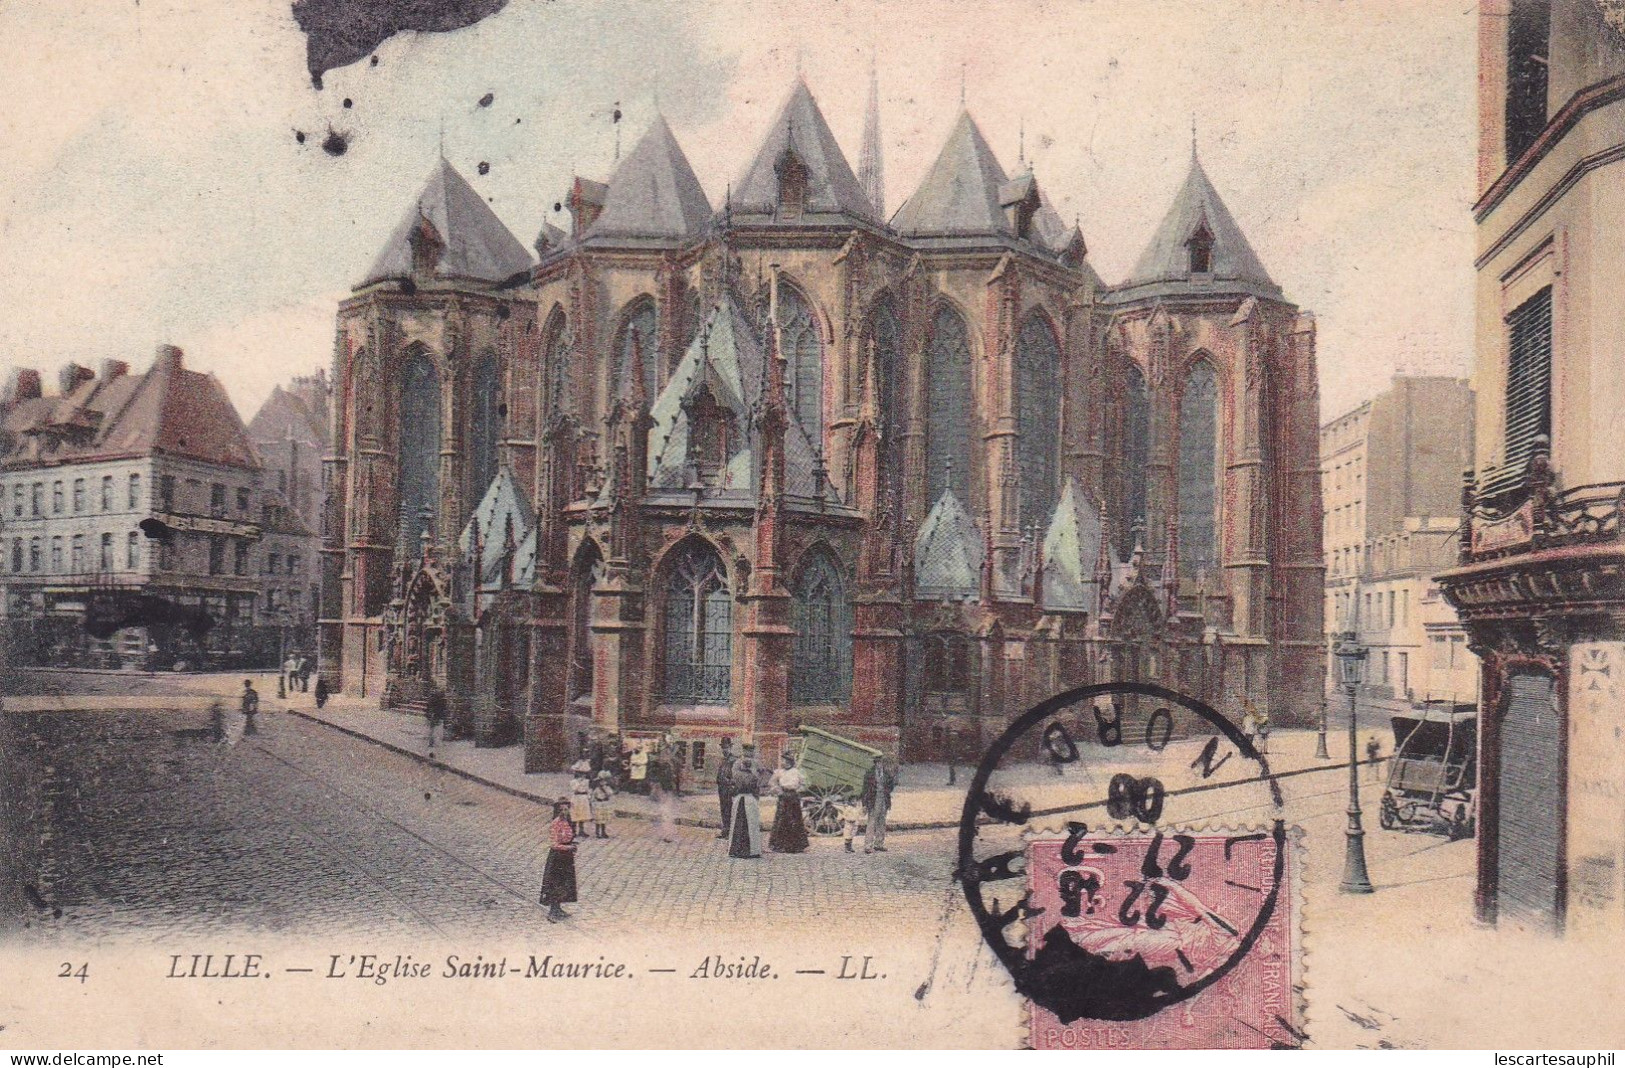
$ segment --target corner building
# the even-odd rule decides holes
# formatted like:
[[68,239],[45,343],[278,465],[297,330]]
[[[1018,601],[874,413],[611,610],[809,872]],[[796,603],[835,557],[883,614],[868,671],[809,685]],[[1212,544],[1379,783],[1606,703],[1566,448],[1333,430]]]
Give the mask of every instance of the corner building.
[[1082,231],[1058,218],[1030,167],[1009,175],[969,114],[961,114],[920,187],[887,221],[881,209],[878,115],[872,88],[864,151],[856,174],[800,78],[751,159],[714,207],[664,119],[657,119],[604,183],[577,178],[567,196],[572,232],[545,226],[530,255],[444,159],[338,317],[324,556],[323,671],[343,690],[411,708],[445,685],[457,728],[490,745],[523,740],[527,769],[558,768],[593,734],[675,733],[695,769],[706,767],[723,736],[752,738],[770,756],[799,724],[820,725],[919,761],[980,750],[1016,713],[1062,688],[1115,678],[1158,682],[1233,709],[1246,697],[1287,723],[1317,716],[1323,673],[1317,387],[1312,319],[1284,299],[1197,161],[1128,282],[1108,288],[1089,264]]

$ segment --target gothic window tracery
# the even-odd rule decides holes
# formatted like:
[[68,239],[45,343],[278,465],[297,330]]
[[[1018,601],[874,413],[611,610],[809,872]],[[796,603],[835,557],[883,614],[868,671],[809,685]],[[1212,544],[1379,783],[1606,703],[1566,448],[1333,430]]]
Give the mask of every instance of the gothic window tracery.
[[472,492],[476,499],[482,496],[496,476],[503,414],[500,363],[495,353],[487,352],[476,363],[472,379],[471,434]]
[[828,554],[820,552],[812,558],[796,585],[792,606],[792,625],[796,631],[790,680],[791,700],[796,703],[843,703],[849,693],[851,670],[851,611],[838,568]]
[[1204,359],[1196,362],[1187,374],[1180,402],[1178,485],[1179,491],[1179,572],[1182,578],[1199,578],[1213,569],[1217,560],[1217,460],[1218,400],[1216,376],[1211,365]]
[[823,377],[822,346],[817,323],[806,300],[794,286],[780,283],[778,295],[778,321],[782,354],[787,363],[788,402],[814,447],[821,447],[823,439],[823,415],[822,411]]
[[668,702],[691,704],[727,704],[730,696],[731,674],[732,598],[723,564],[713,549],[701,542],[694,541],[676,550],[665,581],[663,695]]
[[874,312],[871,329],[874,385],[877,395],[873,400],[881,437],[879,462],[880,498],[895,503],[902,487],[903,431],[906,404],[901,392],[903,360],[903,332],[892,301],[888,298],[881,301]]
[[567,318],[562,309],[555,308],[548,320],[541,349],[543,374],[547,392],[546,397],[547,403],[561,412],[573,414],[569,377]]
[[1149,476],[1150,434],[1151,427],[1149,394],[1145,377],[1136,364],[1131,362],[1127,365],[1123,420],[1122,459],[1122,502],[1118,548],[1120,560],[1127,561],[1133,552],[1137,538],[1143,538],[1147,515],[1147,491]]
[[938,308],[933,321],[927,372],[928,411],[927,430],[927,474],[929,498],[932,503],[950,486],[962,502],[967,501],[973,436],[972,413],[971,363],[968,334],[963,319],[945,303]]
[[595,543],[588,541],[582,550],[578,559],[573,592],[572,613],[572,637],[571,698],[590,697],[594,688],[594,660],[590,628],[592,591],[602,576],[603,568],[602,558]]
[[1018,336],[1016,355],[1016,398],[1020,514],[1025,522],[1047,523],[1056,501],[1059,461],[1061,369],[1059,347],[1054,332],[1042,316],[1036,312],[1028,317]]
[[420,534],[430,523],[423,517],[426,510],[432,518],[438,506],[441,439],[441,394],[440,377],[433,358],[424,348],[411,349],[404,369],[401,407],[398,493],[410,552],[415,552]]

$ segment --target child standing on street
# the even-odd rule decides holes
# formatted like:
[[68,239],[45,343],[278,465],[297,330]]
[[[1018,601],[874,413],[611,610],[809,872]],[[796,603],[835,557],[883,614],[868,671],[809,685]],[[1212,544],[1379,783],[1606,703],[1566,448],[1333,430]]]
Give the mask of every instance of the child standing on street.
[[570,817],[576,836],[585,837],[587,821],[592,818],[591,809],[592,782],[590,778],[590,763],[585,757],[571,766],[573,777],[571,782]]
[[558,922],[569,917],[561,906],[565,903],[575,903],[577,899],[577,880],[574,854],[576,846],[571,816],[571,801],[559,799],[554,806],[554,817],[549,827],[550,847],[545,864],[539,903],[548,907],[548,922]]
[[607,824],[610,813],[610,802],[615,793],[611,783],[611,774],[606,768],[598,772],[594,779],[589,797],[590,813],[595,826],[594,837],[600,839],[608,839]]

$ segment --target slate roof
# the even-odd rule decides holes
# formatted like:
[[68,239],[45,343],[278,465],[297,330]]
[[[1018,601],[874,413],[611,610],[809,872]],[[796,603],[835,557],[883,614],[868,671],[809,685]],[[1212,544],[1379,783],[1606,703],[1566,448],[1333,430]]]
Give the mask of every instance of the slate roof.
[[984,547],[981,531],[952,490],[944,491],[929,513],[916,538],[915,553],[915,594],[919,600],[953,600],[978,595]]
[[445,247],[434,273],[441,278],[500,283],[531,269],[532,257],[479,195],[443,156],[437,162],[419,196],[407,210],[360,284],[365,285],[388,279],[404,279],[412,277],[413,256],[410,239],[423,220],[432,225]]
[[9,445],[0,460],[8,466],[78,462],[163,454],[226,466],[257,470],[261,466],[243,423],[221,383],[211,374],[185,370],[181,350],[163,347],[148,372],[82,380],[70,393],[17,402],[7,407],[0,418]]
[[808,215],[842,215],[877,221],[880,213],[867,197],[804,80],[798,77],[750,165],[732,188],[730,204],[732,215],[775,215],[778,202],[778,162],[790,147],[808,170],[808,198],[803,220],[817,222]]
[[1009,179],[969,112],[962,112],[944,146],[915,193],[894,214],[891,225],[903,236],[954,236],[1007,235],[1009,231],[1000,202],[1000,192]]
[[247,426],[252,440],[263,442],[281,442],[291,437],[302,442],[324,444],[327,436],[325,422],[300,396],[277,385]]
[[1090,499],[1079,491],[1072,480],[1068,479],[1051,520],[1042,545],[1043,579],[1043,607],[1050,611],[1094,612],[1098,610],[1099,600],[1095,571],[1099,556],[1103,531],[1101,513]]
[[[516,549],[524,541],[534,525],[535,517],[530,501],[519,487],[508,467],[504,465],[499,470],[459,536],[458,547],[465,560],[472,554],[477,530],[480,544],[479,576],[481,589],[492,588],[501,584],[502,561],[510,521]],[[520,568],[516,551],[515,572]]]
[[1279,291],[1198,161],[1193,154],[1189,174],[1123,287],[1128,288],[1157,283],[1191,283],[1189,240],[1204,224],[1212,236],[1212,284],[1231,283],[1262,296],[1279,297]]
[[663,116],[658,117],[616,169],[608,184],[603,211],[588,229],[585,239],[625,238],[681,241],[702,233],[710,222],[712,208],[687,158]]

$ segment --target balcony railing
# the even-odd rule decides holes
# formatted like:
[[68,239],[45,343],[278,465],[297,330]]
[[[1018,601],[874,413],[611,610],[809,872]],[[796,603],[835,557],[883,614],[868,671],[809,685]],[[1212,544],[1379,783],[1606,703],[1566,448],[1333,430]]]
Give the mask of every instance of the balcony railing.
[[1620,541],[1625,507],[1625,482],[1590,483],[1559,491],[1555,472],[1551,468],[1548,442],[1542,437],[1537,442],[1521,492],[1514,495],[1502,493],[1489,501],[1478,496],[1470,471],[1463,483],[1463,505],[1468,520],[1463,525],[1460,553],[1462,563],[1485,561],[1522,553],[1580,544]]

